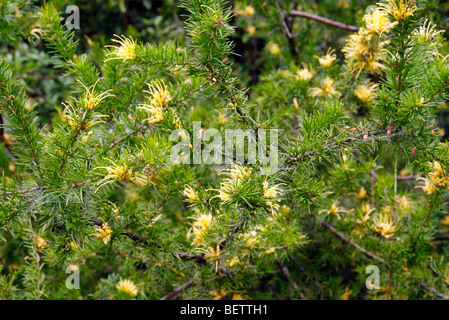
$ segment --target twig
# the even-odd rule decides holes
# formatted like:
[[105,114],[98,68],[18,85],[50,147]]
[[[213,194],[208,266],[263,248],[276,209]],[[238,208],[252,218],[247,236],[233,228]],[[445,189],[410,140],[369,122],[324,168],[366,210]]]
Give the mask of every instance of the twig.
[[289,15],[293,17],[299,17],[308,19],[312,20],[328,25],[341,29],[353,32],[357,32],[360,28],[356,26],[349,25],[339,22],[326,18],[310,13],[302,11],[294,10],[292,10]]
[[435,288],[431,287],[425,283],[420,283],[420,286],[429,292],[433,293],[440,298],[447,300],[449,300],[449,296],[442,293],[436,290]]
[[293,280],[291,279],[291,275],[288,269],[282,261],[279,258],[276,262],[283,273],[287,279],[289,283],[291,283],[294,289],[298,289],[298,287],[297,283]]
[[337,231],[334,227],[329,224],[325,223],[321,224],[335,235],[340,238],[343,242],[347,243],[355,248],[366,256],[370,258],[378,261],[390,268],[389,264],[382,258],[375,254],[367,250],[359,245],[355,243],[354,243],[352,238],[350,239],[341,233]]
[[161,300],[169,300],[176,296],[181,292],[193,286],[194,284],[194,280],[189,280],[189,281],[182,285],[176,288],[171,292],[160,299]]
[[287,19],[285,16],[284,12],[281,7],[278,0],[276,0],[276,3],[277,9],[280,15],[284,32],[287,37],[290,46],[290,50],[293,56],[295,57],[299,55],[299,53],[294,36],[293,36],[291,27],[288,23]]

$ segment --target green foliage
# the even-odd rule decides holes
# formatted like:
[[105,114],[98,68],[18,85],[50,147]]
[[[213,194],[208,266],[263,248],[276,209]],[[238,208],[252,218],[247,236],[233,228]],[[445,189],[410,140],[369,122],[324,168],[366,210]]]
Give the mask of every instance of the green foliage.
[[[183,0],[176,9],[173,1],[167,1],[157,10],[139,15],[124,30],[108,29],[95,34],[91,24],[80,30],[67,30],[61,11],[66,2],[61,0],[36,6],[24,1],[5,1],[0,8],[1,41],[10,44],[0,49],[1,168],[0,203],[0,299],[159,299],[165,296],[186,299],[424,299],[447,298],[449,279],[448,246],[449,148],[437,121],[447,110],[449,79],[446,39],[426,16],[440,20],[434,3],[408,0],[387,0],[366,11],[355,1],[267,1]],[[178,138],[197,137],[202,150],[209,144],[203,130],[196,132],[194,121],[202,121],[202,129],[213,128],[224,135],[228,129],[253,130],[259,142],[261,129],[280,129],[277,172],[267,176],[262,174],[263,162],[214,165],[192,163],[197,147],[193,139],[187,142],[190,163],[173,164],[171,156]],[[291,10],[312,11],[350,25],[357,14],[360,28],[352,27],[352,34],[312,20],[288,15]],[[366,266],[377,265],[380,269],[380,288],[369,291],[365,284]],[[108,12],[126,18],[137,10],[124,1],[108,1]],[[66,288],[67,266],[78,265],[82,284],[78,290]],[[83,3],[82,8],[107,27],[113,19]],[[263,154],[273,161],[276,149],[271,144]],[[148,9],[157,2],[144,1],[141,5]],[[21,20],[26,14],[34,18],[25,23]],[[174,288],[186,287],[172,296]]]

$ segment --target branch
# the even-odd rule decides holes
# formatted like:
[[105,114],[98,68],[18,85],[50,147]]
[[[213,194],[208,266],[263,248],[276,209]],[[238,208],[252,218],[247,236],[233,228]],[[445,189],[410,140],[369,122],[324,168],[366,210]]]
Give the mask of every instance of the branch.
[[292,33],[291,27],[288,23],[287,19],[280,5],[278,0],[276,0],[276,6],[281,18],[284,32],[287,37],[288,41],[290,45],[290,49],[293,56],[298,56],[299,54],[298,48],[297,48],[295,39]]
[[350,239],[341,233],[337,231],[334,227],[329,224],[325,223],[321,224],[335,235],[341,239],[344,242],[352,246],[369,258],[376,260],[382,263],[383,264],[387,265],[388,268],[390,268],[389,264],[382,258],[375,254],[367,250],[359,245],[355,243],[354,243],[352,238]]
[[449,296],[442,293],[436,290],[435,288],[431,287],[425,283],[420,283],[420,286],[429,292],[433,293],[440,298],[445,300],[449,300]]
[[360,28],[356,26],[349,25],[339,22],[326,18],[313,14],[302,11],[294,10],[292,10],[289,15],[293,17],[299,17],[308,19],[312,20],[328,25],[341,29],[352,32],[357,32]]
[[298,289],[298,287],[297,283],[293,280],[292,281],[290,273],[288,269],[283,262],[279,259],[275,261],[276,262],[283,273],[286,277],[288,281],[292,285],[294,289]]
[[193,286],[195,278],[194,280],[190,280],[181,286],[180,286],[176,288],[171,292],[160,299],[161,300],[169,300],[176,296],[181,292]]

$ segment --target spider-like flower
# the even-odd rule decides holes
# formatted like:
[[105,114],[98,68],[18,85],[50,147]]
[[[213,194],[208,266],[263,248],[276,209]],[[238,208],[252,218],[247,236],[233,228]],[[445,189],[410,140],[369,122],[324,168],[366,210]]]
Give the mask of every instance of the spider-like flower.
[[227,201],[231,199],[231,197],[239,187],[242,181],[250,178],[252,170],[251,168],[245,168],[237,164],[233,164],[230,169],[225,169],[220,171],[218,174],[228,176],[221,184],[220,189],[216,190],[220,193],[212,198],[218,197],[223,201]]
[[150,124],[156,123],[162,121],[164,118],[164,111],[168,104],[173,98],[162,81],[157,80],[148,85],[149,87],[149,91],[144,91],[152,96],[148,99],[150,104],[142,104],[139,108],[147,111],[151,116],[144,121],[148,122]]
[[239,239],[242,239],[244,242],[247,248],[250,249],[254,246],[257,245],[258,241],[259,241],[257,232],[253,230],[253,231],[246,232],[239,235]]
[[333,62],[337,59],[337,57],[335,53],[335,49],[329,48],[328,47],[327,53],[326,55],[321,57],[316,57],[319,59],[319,63],[323,66],[327,68],[331,66]]
[[95,115],[92,120],[86,121],[83,115],[76,111],[75,107],[69,102],[62,104],[66,107],[63,113],[63,118],[70,126],[73,130],[77,130],[81,131],[86,130],[94,125],[98,123],[104,122],[99,118],[107,116],[101,115]]
[[426,178],[418,178],[417,180],[425,183],[423,184],[425,185],[420,185],[415,188],[419,188],[426,192],[429,195],[431,195],[435,193],[436,192],[436,188],[434,182]]
[[275,43],[271,41],[269,41],[266,46],[265,49],[273,55],[277,56],[281,54],[281,50],[278,44]]
[[120,277],[120,280],[116,287],[119,291],[123,292],[128,295],[132,297],[133,297],[137,296],[138,292],[139,291],[137,287],[132,281],[127,279],[123,280]]
[[369,83],[368,80],[365,84],[361,85],[354,89],[354,93],[357,98],[362,102],[367,105],[371,104],[372,101],[375,96],[378,86],[378,84],[374,83]]
[[263,198],[267,199],[266,204],[271,210],[273,212],[278,211],[280,206],[279,206],[278,202],[282,201],[278,198],[278,196],[281,191],[278,185],[277,185],[270,187],[268,185],[268,181],[266,180],[261,184],[263,185],[264,193]]
[[102,224],[101,227],[96,227],[95,230],[96,231],[99,233],[95,234],[95,237],[100,238],[102,238],[103,243],[106,245],[107,245],[111,238],[112,234],[112,230],[109,226],[106,222]]
[[342,51],[345,55],[349,69],[358,76],[361,71],[374,71],[379,73],[384,67],[380,62],[384,55],[384,48],[385,42],[381,41],[378,37],[367,36],[366,32],[362,27],[357,34],[350,35]]
[[114,49],[111,53],[108,54],[113,55],[117,56],[114,58],[109,58],[112,59],[122,59],[123,61],[130,60],[135,60],[136,56],[136,48],[137,44],[136,43],[132,38],[133,37],[127,38],[124,36],[113,35],[118,39],[112,39],[112,41],[119,44],[119,46],[112,46],[110,45],[106,47],[110,47]]
[[107,184],[112,183],[116,181],[129,181],[137,184],[142,187],[147,185],[148,181],[147,176],[139,172],[133,172],[133,170],[128,168],[126,164],[122,165],[116,165],[112,160],[108,159],[114,166],[106,167],[99,167],[106,169],[108,173],[102,180],[98,182],[99,186],[97,190],[103,186]]
[[391,23],[386,12],[376,8],[362,18],[366,25],[366,31],[371,34],[375,34],[388,33],[398,22]]
[[196,217],[191,217],[195,220],[192,224],[192,228],[189,231],[187,236],[189,239],[191,233],[192,231],[195,237],[192,243],[193,245],[197,245],[203,243],[204,239],[204,236],[210,227],[212,223],[213,218],[211,214],[200,214]]
[[46,248],[47,244],[46,240],[42,237],[41,236],[37,236],[36,239],[36,245],[39,251],[40,251]]
[[396,230],[396,228],[390,216],[391,215],[383,214],[376,217],[373,222],[374,222],[374,231],[379,234],[383,237],[387,239],[391,238],[394,234]]
[[195,192],[192,187],[188,186],[184,189],[184,195],[189,199],[193,201],[197,201],[199,200],[198,193]]
[[417,11],[416,2],[415,0],[388,0],[384,3],[382,2],[377,4],[380,8],[380,10],[385,12],[391,15],[398,21],[406,20],[412,16]]
[[436,25],[433,25],[430,21],[426,20],[418,29],[414,31],[414,34],[419,42],[430,42],[436,39],[438,35],[439,34],[444,32],[444,30],[436,30]]
[[221,259],[222,252],[219,245],[218,244],[215,248],[211,247],[209,247],[206,249],[204,249],[200,250],[203,251],[205,259],[209,260],[211,262],[215,262],[215,270],[217,273],[218,267],[218,265]]
[[299,69],[296,73],[296,78],[299,80],[303,81],[307,81],[313,78],[313,73],[307,68],[302,68],[304,69]]
[[319,212],[320,214],[325,213],[331,216],[334,216],[340,219],[340,217],[339,213],[345,212],[347,211],[339,209],[338,204],[338,199],[334,201],[329,209],[326,209],[322,210]]
[[314,97],[323,96],[323,97],[340,96],[341,94],[340,92],[336,91],[333,85],[334,84],[334,80],[328,77],[326,77],[323,81],[321,85],[321,87],[315,87],[310,89],[310,96]]
[[96,108],[100,102],[108,97],[113,97],[116,95],[110,94],[111,89],[104,92],[99,94],[95,94],[95,88],[99,80],[97,80],[95,84],[88,88],[80,81],[78,80],[83,87],[85,88],[86,92],[82,101],[83,101],[84,107],[88,110],[92,110]]

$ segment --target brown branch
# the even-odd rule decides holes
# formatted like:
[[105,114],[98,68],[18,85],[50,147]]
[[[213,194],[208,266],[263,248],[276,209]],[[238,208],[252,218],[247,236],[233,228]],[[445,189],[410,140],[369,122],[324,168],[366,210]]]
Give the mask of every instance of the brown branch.
[[39,187],[35,187],[27,190],[19,190],[6,192],[0,193],[0,196],[7,195],[24,194],[29,193],[40,190],[40,188]]
[[161,300],[169,300],[175,297],[181,292],[193,286],[195,278],[194,280],[190,280],[184,284],[176,288],[171,292],[160,299]]
[[282,261],[279,258],[276,262],[283,273],[287,279],[289,283],[291,283],[294,289],[298,289],[298,287],[297,283],[293,280],[291,279],[291,275],[288,269]]
[[326,18],[310,13],[302,11],[294,10],[293,10],[288,14],[292,17],[299,17],[308,19],[312,20],[331,26],[348,31],[353,32],[357,32],[360,28],[356,26],[349,25],[339,22]]
[[290,46],[290,50],[293,56],[296,57],[300,54],[299,53],[298,48],[297,48],[295,39],[292,33],[292,29],[291,25],[289,25],[287,18],[284,13],[284,12],[281,7],[278,0],[276,0],[276,3],[277,9],[281,18],[283,29],[286,36],[288,40]]
[[330,224],[324,223],[322,225],[329,230],[335,235],[341,239],[344,242],[350,245],[355,248],[359,251],[366,256],[370,258],[378,261],[390,268],[389,264],[382,258],[375,254],[367,250],[356,243],[354,243],[352,238],[350,239],[338,231],[332,226]]
[[438,291],[435,288],[431,287],[425,283],[420,283],[420,286],[425,289],[425,290],[434,294],[440,298],[442,299],[449,300],[449,296]]

